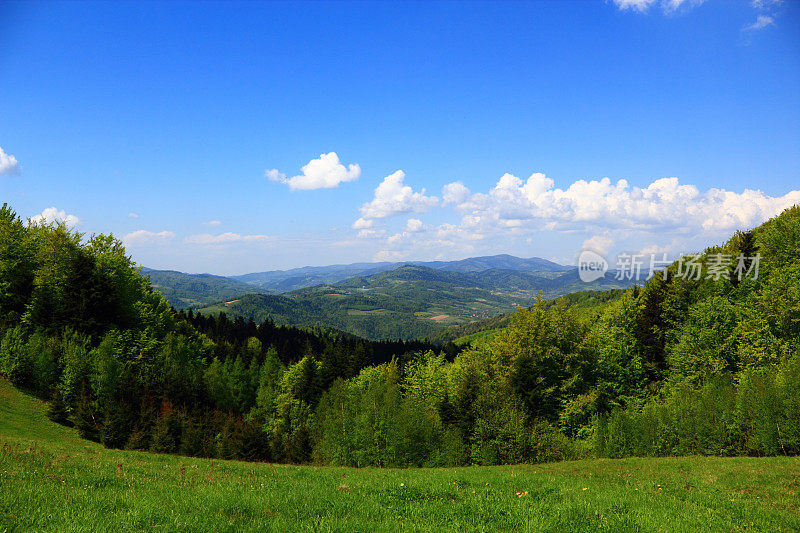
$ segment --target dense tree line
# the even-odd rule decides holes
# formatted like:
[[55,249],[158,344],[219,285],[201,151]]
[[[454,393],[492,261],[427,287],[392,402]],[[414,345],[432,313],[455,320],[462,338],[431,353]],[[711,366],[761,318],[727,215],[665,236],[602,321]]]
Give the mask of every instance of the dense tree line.
[[0,211],[0,372],[16,384],[51,400],[50,418],[76,427],[83,436],[114,447],[227,458],[354,465],[452,465],[554,460],[585,455],[756,454],[797,454],[800,450],[800,208],[795,207],[751,232],[738,233],[722,246],[706,250],[701,260],[708,263],[715,254],[762,256],[758,279],[735,277],[732,262],[720,279],[679,278],[675,264],[640,287],[599,299],[600,311],[587,313],[575,301],[540,302],[513,315],[506,326],[465,350],[435,350],[423,343],[365,341],[336,331],[280,327],[267,320],[260,324],[242,319],[175,312],[138,272],[119,242],[107,235],[85,237],[60,225],[27,224],[5,205]]

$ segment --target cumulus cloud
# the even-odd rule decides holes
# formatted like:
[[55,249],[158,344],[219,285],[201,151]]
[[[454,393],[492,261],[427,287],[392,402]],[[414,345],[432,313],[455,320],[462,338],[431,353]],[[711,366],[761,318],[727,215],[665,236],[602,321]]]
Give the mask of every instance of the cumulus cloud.
[[184,242],[191,244],[224,244],[248,242],[268,243],[274,240],[274,237],[266,235],[243,235],[229,232],[216,235],[208,234],[202,234],[192,235],[184,239]]
[[442,190],[443,202],[444,205],[455,204],[461,204],[470,194],[469,189],[460,182],[453,182],[444,186]]
[[63,223],[69,227],[74,227],[80,223],[80,219],[72,214],[67,214],[64,210],[60,210],[55,207],[50,207],[43,210],[43,212],[28,219],[28,225],[34,224],[45,225]]
[[19,168],[18,162],[16,158],[12,155],[6,153],[0,146],[0,175],[5,174],[14,174],[18,172]]
[[[444,205],[449,207],[461,218],[457,221],[426,226],[417,218],[408,219],[402,229],[390,233],[383,229],[363,228],[358,236],[372,238],[379,244],[382,257],[399,254],[417,257],[445,257],[457,250],[459,254],[506,252],[521,243],[562,241],[574,243],[576,251],[582,246],[606,254],[619,245],[628,246],[630,250],[644,249],[658,251],[671,239],[668,250],[687,249],[727,237],[733,230],[755,226],[800,202],[800,191],[791,191],[782,196],[769,196],[760,191],[748,189],[738,192],[721,189],[699,190],[696,186],[682,183],[675,177],[657,179],[643,187],[632,186],[625,180],[577,180],[560,189],[544,173],[534,173],[524,180],[511,174],[503,174],[487,192],[473,192],[460,183],[449,184],[443,188]],[[653,241],[654,234],[663,239],[660,244]]]
[[318,159],[313,159],[301,169],[302,174],[288,178],[276,169],[265,170],[265,176],[270,180],[286,184],[293,190],[311,190],[337,187],[340,183],[358,180],[361,174],[361,170],[358,164],[349,164],[346,168],[340,161],[338,156],[334,151],[327,154],[321,154]]
[[123,242],[127,245],[165,244],[170,241],[175,237],[175,233],[169,231],[153,232],[145,230],[138,230],[128,234],[123,238]]
[[352,228],[354,229],[361,230],[370,228],[374,225],[374,220],[370,219],[360,218],[353,223]]
[[454,207],[463,214],[463,225],[475,227],[489,225],[507,228],[524,226],[533,223],[546,229],[565,229],[590,225],[602,227],[649,229],[681,228],[687,230],[724,230],[755,225],[800,201],[800,191],[792,191],[781,197],[770,197],[760,191],[747,189],[740,193],[719,189],[711,189],[702,194],[694,185],[682,185],[676,177],[657,179],[644,188],[631,186],[623,179],[613,183],[607,178],[599,180],[578,180],[565,189],[555,188],[552,180],[540,173],[534,173],[526,181],[506,173],[488,193],[470,194]]
[[425,195],[425,189],[415,193],[410,186],[404,184],[405,172],[399,170],[385,177],[381,184],[375,189],[373,200],[363,205],[361,209],[362,218],[366,219],[385,218],[406,213],[419,213],[428,211],[439,204],[439,198]]
[[766,15],[759,15],[754,23],[747,25],[742,29],[745,31],[752,31],[759,30],[765,28],[774,24],[774,18],[770,16]]
[[221,225],[221,221],[217,220],[211,220],[203,223],[206,225],[209,226],[217,226]]
[[422,221],[418,219],[410,218],[412,219],[408,219],[406,227],[407,231],[412,232],[417,232],[423,229],[424,225]]

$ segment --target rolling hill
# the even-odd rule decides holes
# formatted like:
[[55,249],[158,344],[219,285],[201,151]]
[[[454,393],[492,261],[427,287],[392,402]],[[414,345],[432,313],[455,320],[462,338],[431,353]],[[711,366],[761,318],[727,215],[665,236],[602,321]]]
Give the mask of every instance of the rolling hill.
[[208,274],[188,274],[181,272],[169,270],[158,270],[143,268],[142,274],[149,277],[151,286],[161,292],[172,306],[178,309],[199,307],[216,302],[228,300],[247,294],[261,292],[257,287],[230,278]]
[[454,261],[417,262],[405,263],[357,263],[346,265],[320,266],[271,271],[227,277],[205,273],[191,274],[178,271],[143,268],[142,274],[150,277],[151,286],[161,292],[173,307],[180,309],[196,308],[234,299],[247,294],[281,294],[318,285],[332,285],[355,277],[362,278],[410,265],[448,272],[475,273],[494,269],[499,270],[528,272],[533,271],[558,273],[567,271],[573,268],[557,264],[547,260],[538,258],[523,259],[508,255],[477,257]]
[[729,531],[741,526],[751,530],[792,531],[799,527],[795,492],[797,464],[796,458],[716,458],[712,457],[605,459],[542,464],[482,467],[390,469],[301,466],[208,459],[108,449],[79,437],[77,431],[47,420],[47,405],[0,379],[0,530],[90,531],[195,530],[280,531],[306,529],[365,531],[400,529],[458,531],[484,528],[494,530],[575,530],[602,518],[600,528],[616,530],[655,530],[667,523],[675,530]]
[[335,284],[318,285],[279,295],[248,294],[233,301],[221,302],[199,309],[204,313],[224,312],[252,318],[258,322],[268,318],[279,324],[316,325],[331,327],[371,339],[392,338],[408,339],[426,337],[445,327],[471,323],[532,305],[540,291],[547,299],[582,290],[603,290],[627,287],[629,282],[615,280],[611,274],[592,283],[581,283],[575,269],[564,271],[524,272],[494,268],[480,272],[437,269],[418,265],[404,265],[395,269],[366,276],[355,276]]

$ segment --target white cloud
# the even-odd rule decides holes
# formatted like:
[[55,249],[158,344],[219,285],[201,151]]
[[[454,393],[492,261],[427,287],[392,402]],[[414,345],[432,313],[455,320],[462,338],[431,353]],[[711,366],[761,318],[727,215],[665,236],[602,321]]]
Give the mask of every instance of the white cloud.
[[[724,239],[735,229],[752,227],[778,214],[786,208],[800,203],[800,191],[791,191],[775,198],[755,189],[737,192],[720,189],[701,191],[694,185],[682,184],[675,177],[658,179],[643,187],[632,186],[625,180],[578,180],[562,188],[556,187],[553,180],[541,173],[534,173],[525,181],[511,174],[504,174],[486,193],[472,193],[461,184],[444,186],[443,195],[450,200],[443,204],[451,207],[461,220],[428,226],[415,218],[408,219],[401,230],[389,233],[384,229],[363,228],[358,237],[375,239],[383,258],[402,255],[412,257],[446,257],[457,250],[459,255],[508,252],[525,242],[546,246],[561,243],[579,250],[581,245],[606,253],[622,243],[631,250],[643,249],[657,251],[671,240],[669,251],[682,246],[688,250]],[[542,256],[545,250],[538,250],[533,254]]]
[[203,225],[211,226],[213,226],[212,227],[221,225],[221,221],[217,220],[211,220],[203,223],[205,224]]
[[264,176],[271,180],[286,184],[293,190],[311,190],[336,187],[341,183],[357,180],[361,174],[361,170],[358,164],[351,164],[346,167],[339,161],[338,155],[334,151],[327,154],[321,154],[318,159],[314,159],[301,168],[302,174],[288,178],[276,169],[266,170]]
[[598,235],[594,235],[594,236],[583,241],[582,249],[591,250],[604,255],[609,252],[613,244],[613,240],[606,236]]
[[381,184],[375,189],[373,200],[363,205],[360,209],[363,219],[385,218],[400,214],[415,212],[425,212],[438,205],[440,200],[436,197],[425,196],[425,189],[415,193],[410,186],[404,184],[405,173],[399,170],[385,177]]
[[373,260],[379,262],[397,262],[402,260],[408,258],[408,253],[406,252],[390,250],[381,250],[374,255]]
[[138,219],[140,215],[134,212],[130,212],[128,215],[129,218]]
[[59,210],[55,207],[50,207],[43,210],[43,212],[28,219],[28,225],[33,224],[46,225],[63,222],[67,227],[74,227],[80,223],[80,219],[72,214],[68,214],[63,210]]
[[418,219],[410,218],[407,222],[406,229],[410,232],[417,232],[423,229],[424,225],[422,221]]
[[19,168],[18,162],[14,155],[8,154],[0,146],[0,175],[7,174],[14,174],[18,172]]
[[207,234],[202,234],[192,235],[184,239],[184,242],[191,244],[225,244],[247,242],[255,242],[266,243],[274,241],[274,237],[266,235],[242,235],[230,232],[226,232],[218,235]]
[[374,225],[374,220],[370,219],[358,218],[353,224],[351,228],[361,230],[370,228]]
[[770,16],[764,15],[758,15],[758,16],[755,22],[742,28],[745,31],[753,31],[765,28],[774,24],[774,18]]
[[170,241],[175,237],[175,233],[169,231],[153,232],[145,230],[138,230],[126,235],[123,240],[126,246],[135,245],[158,244],[165,244]]
[[276,181],[285,183],[287,182],[285,174],[280,172],[276,169],[269,169],[265,171],[264,176],[272,181]]
[[468,197],[470,193],[469,189],[460,182],[456,181],[445,185],[442,190],[443,202],[444,205],[455,204],[461,203]]

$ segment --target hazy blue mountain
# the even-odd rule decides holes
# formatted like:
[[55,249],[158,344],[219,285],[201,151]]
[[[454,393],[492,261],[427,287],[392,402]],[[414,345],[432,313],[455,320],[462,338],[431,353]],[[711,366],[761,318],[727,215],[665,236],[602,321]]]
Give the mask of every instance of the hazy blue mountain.
[[524,259],[505,254],[492,256],[476,257],[453,261],[439,261],[425,262],[421,261],[401,262],[361,263],[300,268],[253,273],[230,277],[237,281],[256,286],[264,292],[282,293],[322,284],[334,284],[356,276],[363,277],[394,270],[405,265],[423,266],[431,269],[458,272],[481,272],[493,269],[511,270],[529,272],[562,272],[570,270],[575,267],[561,265],[541,258],[532,258]]
[[423,266],[435,269],[459,272],[480,272],[493,269],[522,271],[553,272],[561,272],[569,270],[575,267],[561,265],[542,258],[520,258],[506,254],[476,257],[453,261],[413,262],[408,264]]

